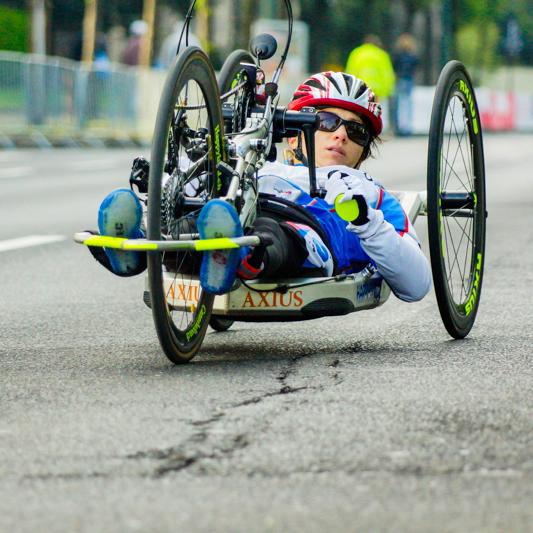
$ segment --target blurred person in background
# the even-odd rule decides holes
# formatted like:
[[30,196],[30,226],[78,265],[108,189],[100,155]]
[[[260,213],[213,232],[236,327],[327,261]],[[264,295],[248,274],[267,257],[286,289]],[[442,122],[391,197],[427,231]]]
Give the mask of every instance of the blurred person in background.
[[373,34],[365,35],[363,44],[353,49],[349,55],[345,70],[346,73],[350,74],[362,79],[373,89],[374,93],[379,101],[389,98],[393,94],[395,87],[395,75],[390,56],[383,48],[382,42],[379,37]]
[[[101,73],[108,73],[111,67],[111,61],[108,52],[107,39],[105,34],[99,34],[96,39],[95,44],[93,64],[93,69]],[[104,77],[109,77],[107,76],[101,76]]]
[[107,50],[107,42],[105,34],[98,34],[95,43],[94,55],[92,69],[89,79],[89,87],[87,96],[88,114],[88,118],[96,119],[101,118],[106,115],[106,104],[107,100],[105,97],[108,81],[110,77],[111,62]]
[[[158,57],[158,66],[166,69],[170,66],[176,57],[180,38],[184,25],[184,21],[178,21],[175,25],[172,33],[171,33],[163,40]],[[200,41],[190,30],[188,36],[188,42],[184,32],[180,50],[180,51],[186,46],[186,42],[191,46],[196,46],[201,47]]]
[[129,30],[130,34],[121,58],[121,62],[127,65],[134,66],[139,64],[140,49],[142,36],[147,32],[148,26],[146,22],[142,20],[136,20],[131,23]]
[[394,102],[394,125],[396,134],[404,136],[411,134],[412,130],[413,110],[412,95],[414,84],[414,77],[419,63],[419,59],[416,53],[416,44],[412,35],[408,33],[403,33],[397,39],[393,55],[393,64],[396,75],[396,92]]

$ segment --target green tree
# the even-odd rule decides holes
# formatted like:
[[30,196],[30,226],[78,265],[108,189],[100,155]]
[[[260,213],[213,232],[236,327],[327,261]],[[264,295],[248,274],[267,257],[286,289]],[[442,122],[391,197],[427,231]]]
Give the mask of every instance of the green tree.
[[533,32],[533,12],[531,8],[531,0],[515,0],[511,3],[507,0],[457,0],[459,4],[458,20],[456,22],[455,42],[459,58],[475,69],[492,69],[503,62],[501,42],[504,31],[505,23],[511,15],[516,19],[521,30],[524,41],[524,46],[522,54],[522,61],[527,64],[533,63],[533,43],[531,39]]
[[0,27],[2,30],[0,33],[0,50],[20,51],[25,52],[28,48],[28,39],[29,25],[28,16],[26,12],[20,9],[0,6]]

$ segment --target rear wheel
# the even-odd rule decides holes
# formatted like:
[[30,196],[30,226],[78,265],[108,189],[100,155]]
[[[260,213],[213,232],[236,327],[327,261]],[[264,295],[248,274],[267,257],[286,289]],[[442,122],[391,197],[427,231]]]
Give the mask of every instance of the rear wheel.
[[234,321],[232,320],[216,316],[211,316],[209,324],[214,331],[222,332],[227,330],[233,325]]
[[481,126],[473,86],[464,65],[457,61],[451,61],[444,67],[438,80],[431,118],[428,155],[427,200],[429,244],[434,285],[441,318],[449,334],[455,338],[463,338],[468,334],[474,323],[479,305],[485,258],[484,254],[486,223],[485,173]]
[[[193,238],[196,233],[195,218],[207,201],[220,195],[222,187],[216,168],[223,155],[223,126],[219,92],[214,72],[208,58],[198,47],[187,47],[179,56],[169,71],[158,109],[152,146],[148,196],[148,240],[160,240]],[[148,257],[148,277],[153,318],[160,343],[167,357],[174,363],[188,362],[200,348],[210,319],[214,296],[203,291],[198,281],[198,274],[201,255],[193,252],[149,252]]]

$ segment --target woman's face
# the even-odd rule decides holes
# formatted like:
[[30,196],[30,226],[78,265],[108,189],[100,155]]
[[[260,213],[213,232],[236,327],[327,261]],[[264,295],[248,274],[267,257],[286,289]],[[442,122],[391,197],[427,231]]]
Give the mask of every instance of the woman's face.
[[[316,167],[330,166],[335,165],[344,165],[353,168],[358,164],[365,148],[357,144],[349,139],[347,134],[345,125],[343,123],[337,130],[332,132],[316,131],[315,136],[315,161]],[[339,108],[330,107],[321,109],[333,113],[346,120],[352,120],[363,124],[362,119],[354,112]],[[297,147],[297,138],[295,137],[288,140],[290,147],[293,149]],[[307,158],[305,142],[302,142],[302,149]]]

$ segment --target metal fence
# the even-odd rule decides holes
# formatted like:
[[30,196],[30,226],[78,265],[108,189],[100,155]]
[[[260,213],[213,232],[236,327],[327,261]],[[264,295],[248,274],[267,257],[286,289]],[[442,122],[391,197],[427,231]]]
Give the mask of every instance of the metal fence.
[[[97,144],[107,141],[132,141],[145,143],[150,141],[161,91],[167,71],[114,65],[98,68],[66,59],[0,51],[0,146],[13,146],[18,137],[40,145],[74,143],[81,141]],[[516,80],[517,92],[484,86],[476,90],[484,129],[496,131],[507,130],[533,132],[533,95],[530,90],[533,68],[522,74],[524,81],[520,86]],[[416,87],[413,94],[412,134],[427,134],[434,87]],[[286,72],[281,99],[285,102],[300,79],[295,79],[290,69]]]
[[42,136],[44,142],[50,139],[135,139],[142,142],[150,139],[159,97],[165,74],[161,71],[111,65],[105,68],[98,68],[69,60],[8,52],[0,52],[0,138],[5,141],[20,135]]

